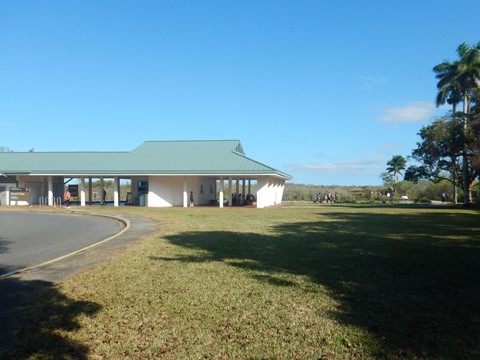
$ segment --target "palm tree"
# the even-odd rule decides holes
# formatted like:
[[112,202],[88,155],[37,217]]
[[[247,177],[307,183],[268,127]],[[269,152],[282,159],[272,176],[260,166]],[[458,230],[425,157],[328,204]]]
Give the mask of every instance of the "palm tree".
[[[437,87],[438,91],[437,98],[437,106],[445,103],[446,101],[452,104],[455,117],[456,104],[463,100],[463,116],[464,136],[468,131],[468,118],[470,114],[470,107],[471,103],[479,89],[480,85],[480,42],[474,46],[471,46],[465,43],[460,44],[457,49],[459,59],[453,62],[444,61],[433,68],[438,80]],[[468,151],[465,143],[463,154],[463,158],[462,171],[464,196],[464,204],[469,206],[472,202],[472,195],[470,178]]]
[[392,157],[392,159],[387,162],[387,166],[388,166],[386,170],[390,173],[393,173],[393,178],[394,176],[395,183],[398,182],[398,175],[402,173],[400,172],[406,168],[406,161],[404,157],[400,155],[396,155]]
[[[462,95],[459,84],[455,83],[456,84],[449,84],[448,86],[444,86],[438,89],[439,90],[437,94],[436,101],[436,106],[438,107],[447,103],[452,106],[452,118],[456,117],[456,112],[457,106],[462,100]],[[454,196],[453,196],[455,204],[457,204],[458,193],[456,184],[455,179],[456,174],[453,171],[451,174],[453,178],[453,192]],[[438,66],[433,69],[435,70]],[[439,77],[437,74],[437,78]]]
[[452,85],[442,87],[437,93],[436,102],[436,106],[438,107],[447,103],[452,106],[452,114],[455,115],[457,106],[462,100],[462,94],[460,88],[458,84],[450,84]]
[[460,44],[457,49],[459,60],[452,62],[445,61],[435,66],[432,70],[436,73],[436,77],[439,81],[437,85],[439,92],[437,98],[437,105],[443,105],[447,99],[453,105],[459,103],[461,97],[464,105],[464,113],[469,113],[470,102],[475,94],[479,87],[480,71],[480,42],[474,46],[470,46],[465,43]]

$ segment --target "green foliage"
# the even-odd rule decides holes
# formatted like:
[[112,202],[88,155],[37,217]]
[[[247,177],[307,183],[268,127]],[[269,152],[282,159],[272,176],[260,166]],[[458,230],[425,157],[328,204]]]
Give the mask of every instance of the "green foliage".
[[406,167],[406,161],[404,157],[400,155],[394,155],[391,160],[390,159],[387,163],[387,170],[389,174],[392,174],[395,183],[398,182],[398,175],[401,175],[401,171],[405,169]]
[[457,186],[461,187],[463,183],[462,178],[463,176],[461,162],[461,158],[465,142],[464,141],[462,121],[454,117],[446,116],[436,120],[429,125],[422,127],[419,133],[422,141],[417,143],[417,148],[412,151],[412,157],[423,165],[419,167],[413,166],[408,169],[407,174],[407,179],[415,180],[420,178],[429,179],[443,178],[456,183]]
[[395,185],[395,179],[393,175],[388,172],[383,172],[380,176],[385,187],[386,186],[387,188],[391,188],[393,189]]
[[[463,43],[459,45],[457,49],[458,59],[452,62],[445,61],[435,66],[433,69],[438,80],[437,87],[438,91],[437,98],[437,106],[442,104],[446,101],[451,104],[453,108],[452,112],[453,120],[458,118],[461,125],[461,135],[453,143],[456,147],[461,148],[461,152],[454,155],[462,157],[462,188],[466,196],[464,198],[464,205],[470,205],[472,202],[472,186],[473,182],[480,174],[473,172],[477,169],[472,166],[472,155],[475,151],[476,140],[473,147],[469,139],[472,135],[470,123],[475,105],[478,100],[478,95],[480,88],[480,42],[473,46]],[[461,100],[463,103],[463,111],[459,114],[456,113],[456,106]],[[442,140],[440,147],[447,145],[452,145]],[[452,179],[460,178],[452,173]],[[423,165],[431,166],[431,163],[424,163]],[[437,164],[440,162],[436,160]]]
[[[103,187],[107,193],[106,197],[107,201],[112,201],[113,197],[114,187],[114,181],[106,179],[103,182]],[[128,192],[131,192],[131,186],[129,182],[127,183],[121,183],[119,189],[119,197],[121,201],[125,200]],[[102,190],[101,185],[101,181],[98,179],[92,181],[92,196],[94,192],[95,193],[100,194],[101,190]],[[85,188],[86,197],[88,200],[90,195],[89,190],[89,186],[87,181]]]

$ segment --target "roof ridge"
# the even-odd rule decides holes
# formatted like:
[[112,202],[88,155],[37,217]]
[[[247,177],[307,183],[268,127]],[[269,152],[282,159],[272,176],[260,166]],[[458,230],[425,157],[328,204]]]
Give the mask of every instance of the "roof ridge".
[[236,139],[214,139],[210,140],[206,139],[200,139],[188,140],[182,139],[184,140],[150,140],[144,141],[144,143],[149,142],[230,142],[234,141],[236,142],[240,142],[240,140]]

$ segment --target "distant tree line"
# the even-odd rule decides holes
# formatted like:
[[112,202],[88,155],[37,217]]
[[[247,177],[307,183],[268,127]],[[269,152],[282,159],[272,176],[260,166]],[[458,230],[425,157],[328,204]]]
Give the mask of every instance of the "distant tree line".
[[448,181],[442,180],[435,182],[427,180],[419,180],[415,182],[407,181],[399,181],[395,186],[394,191],[390,185],[368,186],[347,186],[333,185],[329,186],[319,185],[308,185],[302,184],[286,183],[283,196],[283,201],[288,202],[315,202],[317,193],[324,194],[329,192],[334,195],[337,194],[337,202],[342,203],[367,202],[384,202],[387,198],[387,192],[393,192],[393,200],[398,201],[403,201],[401,196],[407,196],[410,201],[415,201],[422,202],[434,200],[442,201],[442,193],[446,196],[446,201],[454,201],[454,196],[451,185]]

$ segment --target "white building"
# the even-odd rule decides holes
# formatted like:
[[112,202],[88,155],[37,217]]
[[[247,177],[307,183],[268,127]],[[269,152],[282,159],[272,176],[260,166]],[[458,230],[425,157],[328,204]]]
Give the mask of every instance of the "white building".
[[[0,205],[56,205],[61,201],[66,184],[78,183],[78,192],[79,204],[83,206],[92,202],[91,179],[114,179],[113,205],[117,207],[120,203],[119,192],[120,180],[131,180],[131,203],[136,205],[154,207],[188,206],[190,194],[193,190],[195,205],[208,205],[217,204],[222,207],[226,204],[231,205],[239,194],[252,194],[251,185],[254,181],[256,190],[254,195],[256,207],[261,208],[281,204],[285,181],[291,179],[291,176],[260,163],[246,156],[239,140],[220,140],[216,141],[147,141],[130,152],[8,152],[0,153]],[[14,192],[24,194],[20,191],[28,192],[28,200],[13,197]],[[99,194],[102,202],[103,195]],[[87,186],[91,187],[87,193]]]

